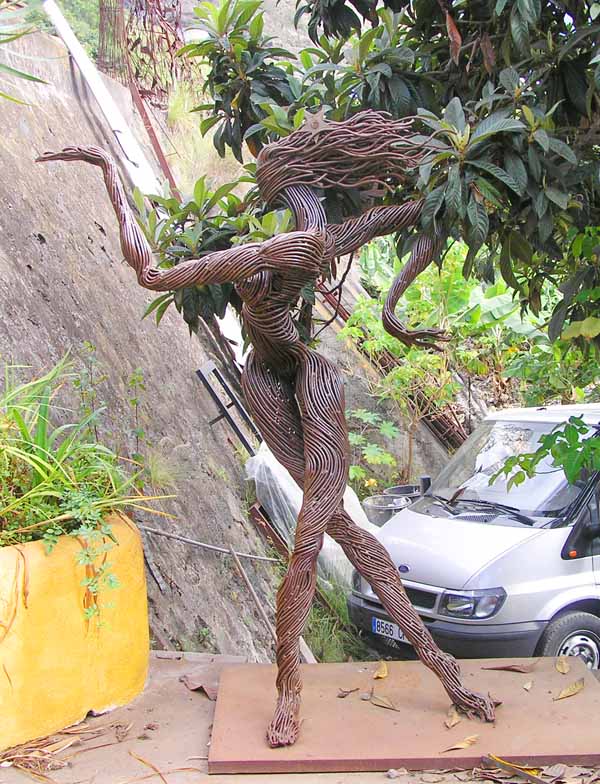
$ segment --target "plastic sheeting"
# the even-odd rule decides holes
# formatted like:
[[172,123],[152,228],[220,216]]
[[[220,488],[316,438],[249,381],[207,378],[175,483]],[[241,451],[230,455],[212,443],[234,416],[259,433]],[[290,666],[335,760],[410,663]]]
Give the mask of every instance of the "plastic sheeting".
[[[298,515],[302,502],[302,492],[289,473],[276,459],[264,442],[255,456],[249,459],[246,465],[248,479],[254,480],[257,498],[268,514],[273,525],[292,549]],[[319,576],[344,588],[350,588],[353,568],[340,546],[329,536],[325,533],[323,546],[318,561]],[[347,512],[357,525],[374,534],[379,529],[369,522],[355,492],[348,486],[344,496],[344,505]]]

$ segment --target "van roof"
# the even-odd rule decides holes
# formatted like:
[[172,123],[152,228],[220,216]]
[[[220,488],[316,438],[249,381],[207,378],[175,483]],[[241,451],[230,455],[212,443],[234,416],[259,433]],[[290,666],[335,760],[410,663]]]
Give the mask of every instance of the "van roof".
[[522,421],[560,423],[566,422],[572,416],[582,416],[585,423],[591,425],[596,425],[600,423],[600,404],[572,404],[568,405],[552,405],[540,407],[512,408],[489,412],[485,420],[506,421]]

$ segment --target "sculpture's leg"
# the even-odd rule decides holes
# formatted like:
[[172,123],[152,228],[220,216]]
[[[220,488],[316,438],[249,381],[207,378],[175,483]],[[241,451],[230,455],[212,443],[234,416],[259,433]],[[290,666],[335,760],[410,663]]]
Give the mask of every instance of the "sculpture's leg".
[[[278,699],[274,716],[267,733],[268,743],[273,747],[293,744],[298,736],[301,682],[300,671],[299,639],[311,606],[316,584],[316,562],[327,523],[343,497],[347,474],[347,437],[343,412],[343,390],[338,374],[326,360],[308,351],[306,358],[298,370],[295,390],[301,417],[301,426],[291,387],[253,358],[245,367],[244,391],[257,425],[276,457],[282,461],[297,481],[301,480],[304,467],[304,497],[298,520],[294,549],[286,576],[279,590],[277,600],[277,629]],[[303,461],[298,450],[303,445]]]
[[416,651],[421,661],[437,675],[453,703],[468,713],[476,715],[488,721],[494,721],[494,704],[491,698],[470,691],[462,685],[459,666],[452,656],[440,650],[405,593],[400,577],[387,551],[375,537],[357,526],[343,510],[338,510],[328,525],[327,532],[341,545],[350,561],[370,584],[390,616],[399,626]]
[[300,412],[295,399],[295,389],[291,382],[279,377],[256,357],[252,350],[246,360],[241,379],[244,396],[253,419],[267,445],[276,458],[289,472],[298,485],[303,489],[304,483],[304,442]]

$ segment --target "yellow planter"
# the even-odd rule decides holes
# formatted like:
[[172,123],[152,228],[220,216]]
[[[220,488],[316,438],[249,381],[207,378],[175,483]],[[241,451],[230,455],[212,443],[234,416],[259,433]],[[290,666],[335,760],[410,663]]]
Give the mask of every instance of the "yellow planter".
[[118,542],[107,554],[111,572],[119,579],[120,587],[113,589],[102,587],[98,598],[99,616],[86,621],[83,608],[88,598],[82,585],[86,568],[77,565],[76,556],[82,545],[72,537],[61,537],[55,549],[47,556],[40,541],[0,549],[0,750],[52,733],[83,719],[89,711],[101,712],[126,703],[143,690],[148,670],[149,639],[143,553],[139,532],[126,517],[111,518],[112,529]]

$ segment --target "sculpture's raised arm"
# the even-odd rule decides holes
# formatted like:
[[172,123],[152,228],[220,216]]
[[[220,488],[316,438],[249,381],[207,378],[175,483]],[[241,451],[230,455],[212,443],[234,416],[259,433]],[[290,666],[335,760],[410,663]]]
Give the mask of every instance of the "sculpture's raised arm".
[[40,162],[51,161],[82,161],[98,166],[102,171],[107,189],[119,224],[121,248],[125,259],[136,272],[139,284],[145,288],[157,291],[175,290],[192,285],[219,284],[244,280],[263,270],[293,271],[317,275],[320,269],[320,260],[323,250],[323,238],[316,232],[297,232],[279,235],[262,243],[251,243],[212,253],[197,260],[189,260],[169,269],[162,270],[154,266],[152,251],[130,208],[116,167],[111,157],[102,149],[95,147],[69,147],[57,153],[45,153],[36,159]]

